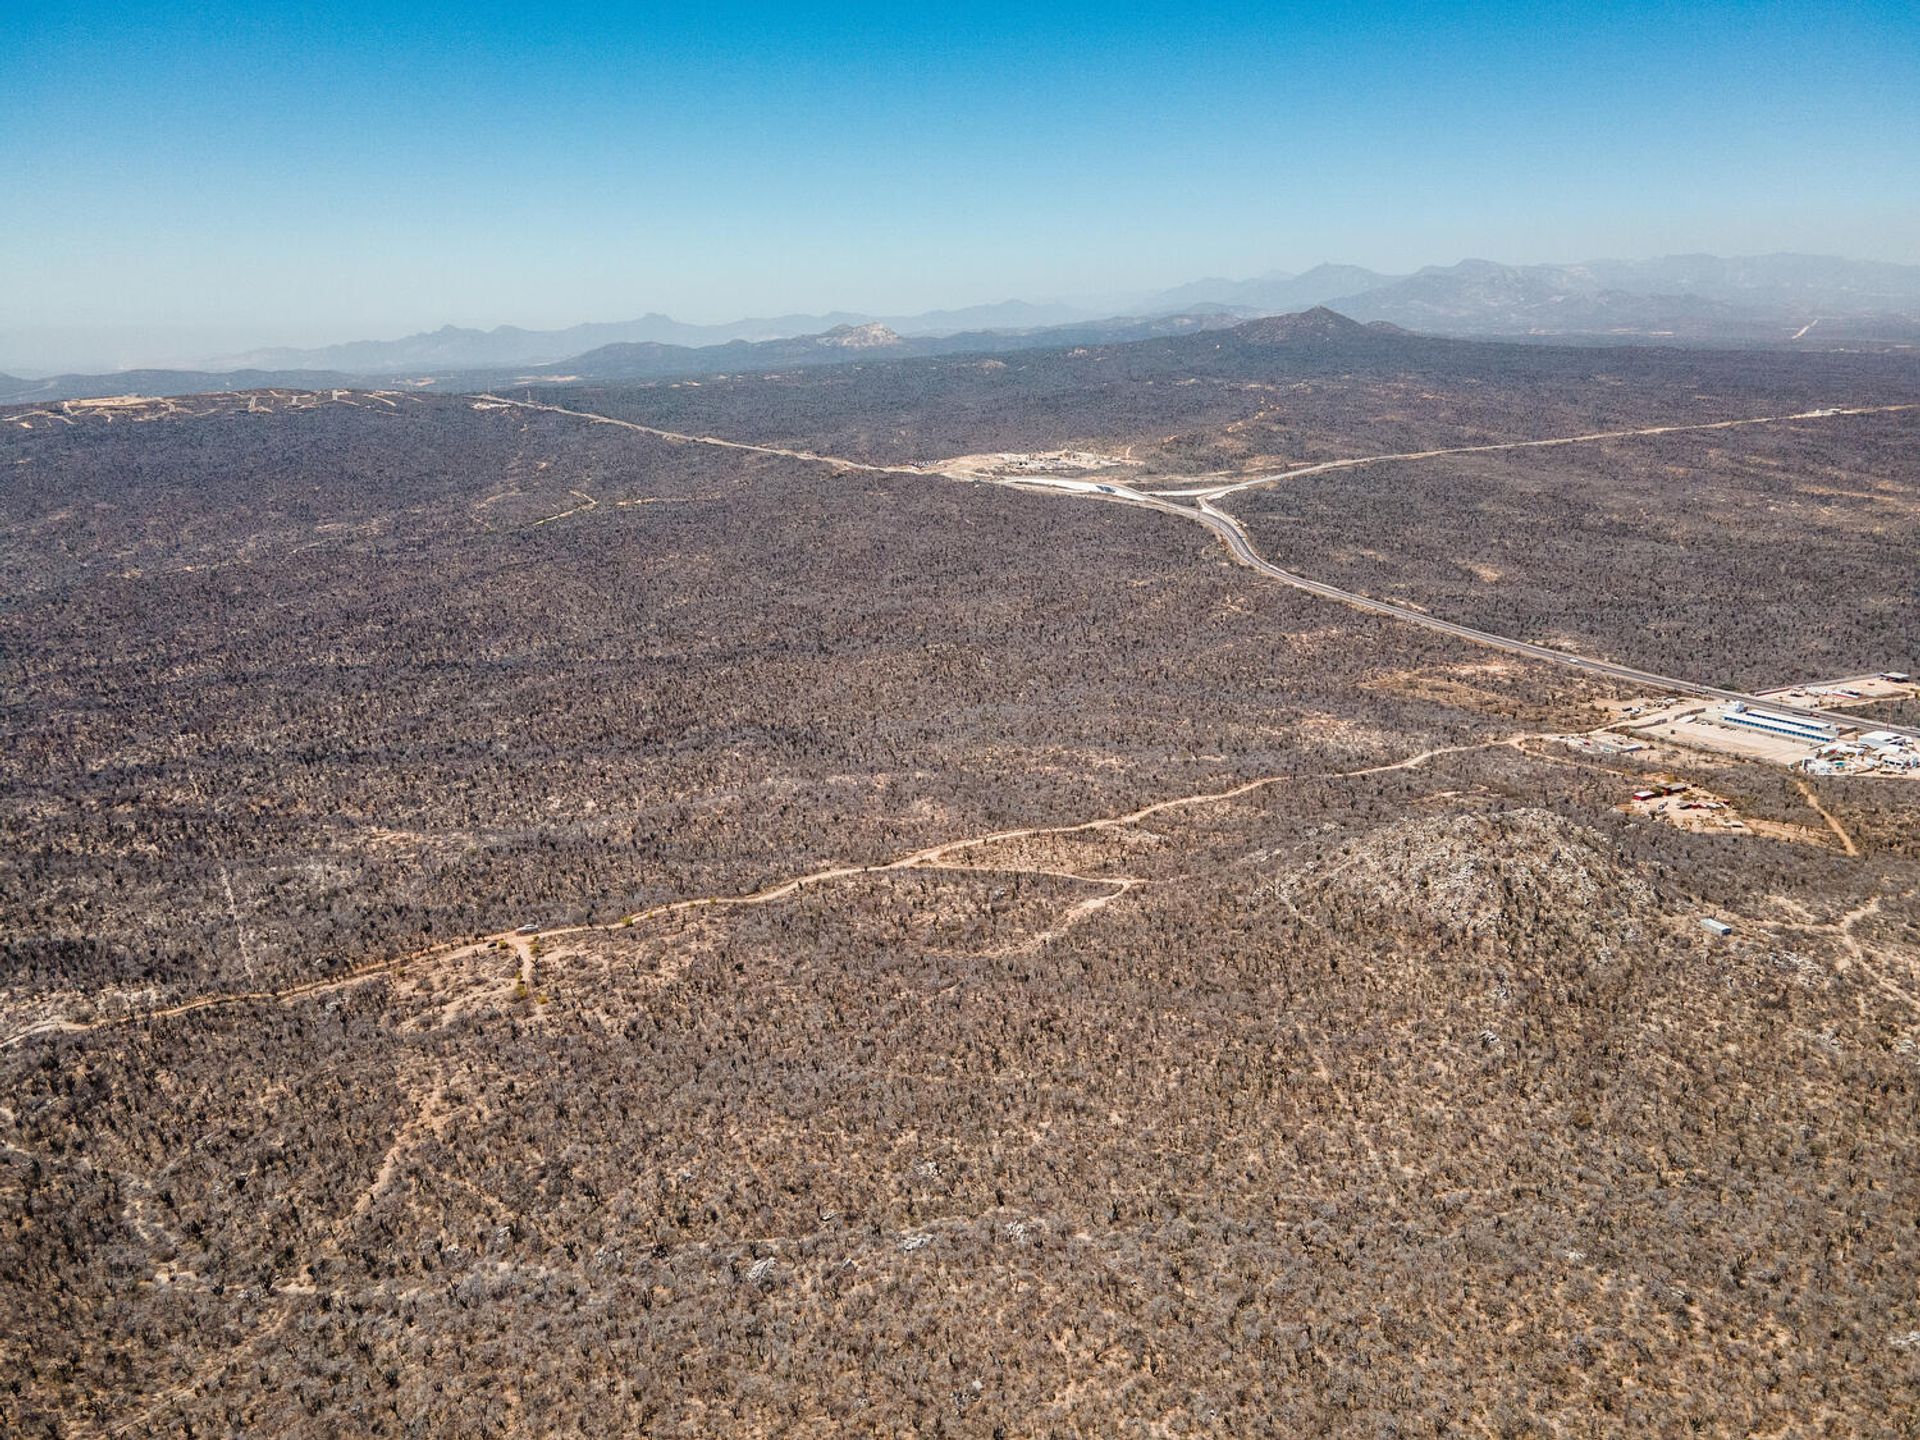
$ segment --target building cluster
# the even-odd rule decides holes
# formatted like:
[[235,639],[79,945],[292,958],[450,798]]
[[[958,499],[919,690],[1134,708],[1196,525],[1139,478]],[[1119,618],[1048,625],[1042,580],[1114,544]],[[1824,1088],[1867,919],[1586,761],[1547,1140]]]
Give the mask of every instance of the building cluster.
[[1663,797],[1686,794],[1690,787],[1687,783],[1674,781],[1657,781],[1647,787],[1633,792],[1634,801],[1649,802]]
[[1722,725],[1764,733],[1809,746],[1812,752],[1790,761],[1793,766],[1818,775],[1875,773],[1920,774],[1920,745],[1912,736],[1880,728],[1855,735],[1847,728],[1807,715],[1790,713],[1736,702],[1719,711],[1713,718]]
[[1910,737],[1883,730],[1874,730],[1850,740],[1836,739],[1824,744],[1801,764],[1808,773],[1825,775],[1876,772],[1899,772],[1920,773],[1920,746]]

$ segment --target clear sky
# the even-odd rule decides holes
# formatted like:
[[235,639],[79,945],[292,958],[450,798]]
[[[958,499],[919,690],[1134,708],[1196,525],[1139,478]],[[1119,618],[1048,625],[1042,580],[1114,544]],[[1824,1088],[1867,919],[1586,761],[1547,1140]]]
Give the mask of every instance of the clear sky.
[[179,359],[239,345],[389,336],[444,324],[554,326],[661,310],[687,320],[834,308],[893,313],[1001,299],[1105,298],[1216,274],[1239,276],[1339,259],[1391,270],[1476,256],[1512,261],[1797,250],[1920,262],[1920,10],[1897,3],[1376,5],[788,6],[437,3],[66,4],[19,1],[0,52],[0,363]]

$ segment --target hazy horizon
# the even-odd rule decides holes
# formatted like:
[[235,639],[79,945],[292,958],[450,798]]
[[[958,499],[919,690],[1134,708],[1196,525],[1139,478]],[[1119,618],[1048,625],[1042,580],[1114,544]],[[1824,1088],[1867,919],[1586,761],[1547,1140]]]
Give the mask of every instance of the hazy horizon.
[[1409,7],[1296,6],[1258,19],[1192,7],[1143,15],[998,7],[945,17],[854,7],[605,14],[587,6],[305,10],[218,5],[43,9],[24,16],[0,65],[0,125],[15,216],[1,240],[0,368],[180,362],[266,346],[309,346],[461,326],[549,329],[658,311],[692,323],[835,310],[901,315],[1014,299],[1104,304],[1199,278],[1304,270],[1325,259],[1399,272],[1468,255],[1525,263],[1686,253],[1815,253],[1910,263],[1920,258],[1920,38],[1901,7],[1483,7],[1439,21]]
[[[397,340],[450,328],[484,332],[508,327],[531,331],[556,331],[589,324],[625,323],[658,313],[684,324],[718,326],[741,320],[843,314],[889,318],[1017,303],[1072,307],[1101,318],[1125,313],[1127,306],[1179,286],[1206,279],[1242,280],[1272,274],[1302,274],[1321,264],[1354,265],[1391,275],[1480,260],[1515,266],[1577,264],[1602,261],[1659,259],[1658,255],[1595,255],[1517,259],[1479,255],[1427,262],[1397,271],[1346,259],[1269,266],[1248,273],[1223,276],[1197,271],[1117,295],[985,295],[892,312],[876,306],[799,304],[755,311],[680,313],[653,306],[620,313],[598,313],[546,322],[480,318],[440,321],[384,331],[321,330],[293,336],[252,327],[225,329],[191,326],[89,330],[79,327],[52,327],[37,337],[33,332],[0,331],[0,372],[29,377],[91,370],[186,368],[250,352],[273,349],[312,349],[355,342]],[[1836,259],[1898,264],[1917,262],[1866,255],[1832,256]],[[1718,258],[1753,258],[1695,249],[1672,254],[1716,254]],[[9,356],[65,356],[52,362],[32,358],[9,360]]]

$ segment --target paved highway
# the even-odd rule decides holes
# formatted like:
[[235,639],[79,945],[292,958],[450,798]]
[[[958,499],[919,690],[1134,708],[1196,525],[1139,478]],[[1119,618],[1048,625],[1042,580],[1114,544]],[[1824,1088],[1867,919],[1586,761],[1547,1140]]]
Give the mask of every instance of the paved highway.
[[1241,522],[1202,496],[1194,508],[1123,486],[1049,485],[1040,479],[1001,482],[1023,488],[1069,489],[1073,493],[1105,501],[1143,506],[1202,524],[1219,536],[1237,563],[1307,593],[1488,647],[1654,690],[1720,702],[1741,702],[1781,713],[1853,728],[1867,725],[1920,740],[1920,729],[1885,723],[1857,716],[1785,705],[1758,696],[1694,682],[1488,632],[1437,617],[1409,607],[1363,595],[1289,571],[1266,560],[1254,548]]
[[[1215,533],[1241,565],[1310,594],[1491,648],[1662,692],[1720,702],[1738,702],[1851,728],[1864,725],[1920,740],[1920,729],[1845,714],[1784,705],[1762,697],[1685,680],[1484,631],[1308,578],[1270,563],[1257,553],[1240,521],[1211,503],[1224,493],[1307,472],[1283,472],[1219,488],[1145,493],[1118,484],[1036,477],[993,478],[957,473],[948,477],[1023,489],[1065,492],[1097,500],[1149,508],[1203,524]],[[660,429],[596,413],[483,393],[475,399],[485,404],[554,413],[641,432],[673,442],[711,445],[873,473],[925,476],[946,473],[936,468],[880,465],[804,451]],[[1330,462],[1315,469],[1370,463],[1380,460],[1574,443],[1617,436],[1731,428],[1737,426],[1920,409],[1908,404],[1857,408],[1835,407],[1783,417],[1764,417],[1559,438]],[[1165,496],[1194,496],[1197,506],[1180,505]]]

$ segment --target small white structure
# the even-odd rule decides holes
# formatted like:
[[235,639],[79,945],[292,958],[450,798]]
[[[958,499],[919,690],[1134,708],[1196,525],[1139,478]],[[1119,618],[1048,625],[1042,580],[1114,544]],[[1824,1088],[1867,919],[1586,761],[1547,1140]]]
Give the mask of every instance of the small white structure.
[[1729,924],[1713,917],[1703,917],[1700,922],[1702,927],[1717,937],[1724,937],[1732,933],[1732,928]]

